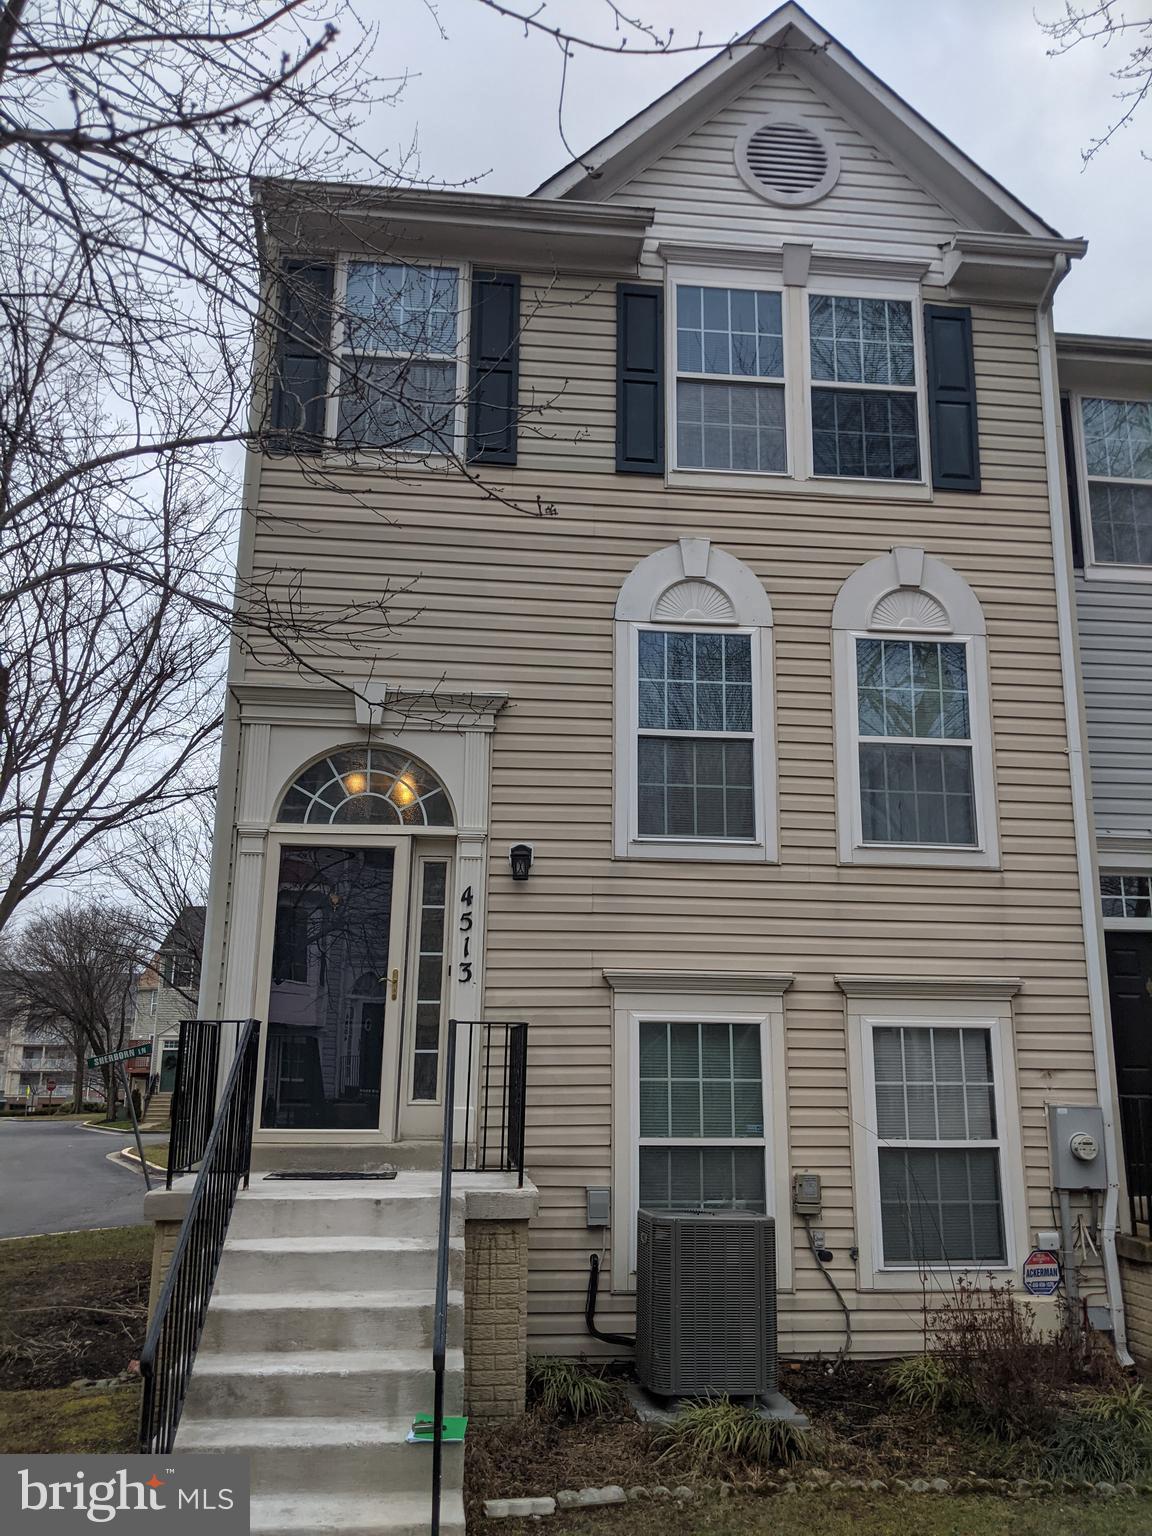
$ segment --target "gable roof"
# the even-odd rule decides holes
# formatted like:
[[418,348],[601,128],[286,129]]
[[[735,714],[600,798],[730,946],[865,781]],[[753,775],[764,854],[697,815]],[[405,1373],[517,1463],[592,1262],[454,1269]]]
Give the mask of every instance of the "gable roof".
[[970,229],[1058,238],[1059,233],[971,160],[816,22],[802,7],[790,0],[749,31],[536,189],[533,197],[597,200],[606,196],[723,107],[776,62],[775,49],[789,48],[789,65],[848,115],[878,147],[888,149],[894,160],[907,166]]

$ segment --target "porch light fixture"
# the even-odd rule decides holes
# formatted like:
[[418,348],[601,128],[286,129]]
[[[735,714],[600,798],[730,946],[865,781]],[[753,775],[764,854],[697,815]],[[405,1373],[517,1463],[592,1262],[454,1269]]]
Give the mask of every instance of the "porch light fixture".
[[518,843],[510,847],[508,856],[513,881],[527,881],[533,861],[533,845],[525,843]]

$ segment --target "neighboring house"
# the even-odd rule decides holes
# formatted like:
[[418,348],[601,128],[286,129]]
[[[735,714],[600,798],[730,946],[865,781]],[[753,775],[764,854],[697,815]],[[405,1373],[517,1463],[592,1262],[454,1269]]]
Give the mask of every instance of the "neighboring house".
[[169,1093],[174,1085],[180,1020],[195,1017],[204,929],[204,907],[196,905],[184,908],[135,986],[135,1038],[152,1039],[154,1047],[148,1072],[157,1077],[159,1092]]
[[1130,1194],[1138,1224],[1148,1231],[1152,1196],[1152,340],[1058,334],[1057,347],[1064,411],[1066,468],[1074,552],[1081,666],[1088,728],[1095,827],[1118,1093],[1125,1131]]
[[[544,1354],[626,1353],[589,1337],[584,1318],[591,1260],[602,1260],[599,1327],[626,1335],[635,1321],[637,1209],[708,1208],[773,1214],[782,1352],[832,1354],[843,1347],[880,1357],[923,1346],[923,1301],[949,1292],[962,1270],[1010,1282],[1054,1225],[1047,1106],[1101,1104],[1110,1189],[1073,1207],[1095,1224],[1103,1267],[1086,1269],[1084,1299],[1122,1348],[1114,1103],[1081,714],[1051,301],[1083,241],[1064,238],[936,131],[793,4],[758,27],[754,47],[725,51],[528,197],[268,184],[261,213],[295,289],[319,300],[284,338],[271,387],[272,425],[294,451],[251,456],[240,579],[260,585],[298,561],[301,605],[390,592],[396,628],[375,658],[356,637],[322,675],[244,645],[233,649],[201,1009],[209,1017],[261,1020],[256,1168],[435,1167],[443,1104],[445,1020],[528,1021],[527,1166],[540,1208],[506,1272],[526,1262],[528,1347]],[[352,1286],[364,1232],[291,1186],[254,1187],[238,1201],[228,1307],[287,1308],[292,1287]],[[316,333],[330,297],[351,322],[329,340],[337,355],[358,333],[381,383],[418,376],[424,403],[343,396]],[[516,1402],[516,1328],[488,1380],[478,1336],[464,1339],[472,1413]],[[194,1379],[186,1448],[250,1442],[213,1422]],[[414,451],[402,474],[379,464],[370,444],[400,438]],[[470,1244],[490,1241],[469,1219],[463,1273],[486,1284]],[[436,454],[446,432],[470,465],[464,476]],[[302,1225],[260,1225],[274,1198]]]

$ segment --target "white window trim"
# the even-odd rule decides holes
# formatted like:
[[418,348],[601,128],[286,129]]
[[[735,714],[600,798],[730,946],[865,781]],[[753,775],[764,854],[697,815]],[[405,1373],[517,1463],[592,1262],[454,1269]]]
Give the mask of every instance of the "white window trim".
[[789,975],[605,972],[613,991],[613,1210],[611,1270],[613,1292],[628,1293],[636,1290],[636,1226],[639,1180],[639,1028],[641,1022],[758,1023],[760,1030],[764,1101],[766,1213],[776,1219],[778,1290],[793,1288],[792,1223],[789,1186],[789,1143],[783,994],[792,981]]
[[1116,394],[1093,390],[1070,391],[1074,455],[1080,513],[1080,527],[1084,558],[1084,575],[1086,579],[1103,581],[1152,584],[1152,565],[1126,564],[1096,561],[1089,489],[1091,479],[1105,483],[1139,485],[1152,489],[1152,480],[1130,480],[1088,475],[1082,416],[1082,403],[1085,398],[1104,399],[1121,403],[1146,403],[1152,399],[1152,392]]
[[[467,400],[470,339],[472,264],[462,260],[438,262],[418,259],[377,258],[361,253],[341,253],[336,256],[334,264],[333,295],[334,320],[331,339],[332,361],[329,365],[324,434],[326,458],[351,463],[363,462],[383,454],[414,469],[425,464],[440,470],[455,457],[464,457],[467,444]],[[342,444],[338,441],[340,360],[345,350],[345,309],[347,298],[348,267],[352,261],[385,266],[437,267],[457,272],[457,333],[455,397],[452,453],[378,449]],[[430,356],[431,361],[450,361],[448,357]],[[400,355],[380,353],[383,358]]]
[[[614,629],[614,853],[617,858],[734,862],[775,862],[778,857],[776,736],[773,676],[773,627],[770,601],[754,573],[731,556],[702,539],[684,539],[641,562],[628,577],[618,599]],[[752,634],[754,803],[756,816],[756,837],[746,840],[638,836],[638,634],[642,629],[727,634]],[[733,621],[683,623],[653,616],[660,599],[671,587],[698,579],[724,594],[732,607]]]
[[[804,284],[785,284],[780,274],[772,270],[688,264],[682,260],[665,264],[665,356],[668,361],[665,395],[665,440],[668,446],[666,484],[731,490],[762,490],[769,483],[774,493],[928,500],[932,498],[922,297],[919,280],[812,274]],[[678,468],[676,406],[677,358],[676,285],[739,288],[781,293],[784,358],[784,384],[787,469],[779,472]],[[914,481],[815,475],[813,464],[811,425],[811,365],[808,296],[823,295],[852,298],[883,298],[912,304],[920,474]],[[887,386],[862,386],[883,392]]]
[[[922,1274],[949,1280],[962,1273],[1001,1280],[1015,1277],[1031,1246],[1027,1222],[1027,1204],[1010,995],[1016,984],[1004,985],[999,996],[963,997],[963,981],[958,982],[956,998],[859,995],[848,989],[847,1025],[858,1257],[858,1290],[922,1292]],[[998,1146],[1006,1255],[1004,1265],[972,1263],[916,1265],[884,1264],[882,1250],[877,1119],[871,1031],[879,1027],[982,1028],[990,1032],[995,1088],[997,1140],[971,1144],[975,1146]],[[960,1150],[970,1144],[956,1142]]]
[[[973,592],[955,571],[916,548],[898,548],[858,569],[842,587],[833,612],[834,724],[839,857],[841,864],[965,868],[999,868],[999,847],[988,657],[982,612]],[[860,791],[856,640],[883,639],[965,644],[977,838],[976,845],[864,843]],[[898,591],[921,592],[945,614],[949,627],[903,628],[873,626],[872,615],[884,598]]]
[[[665,394],[667,460],[670,473],[692,484],[700,474],[715,476],[722,485],[741,479],[756,482],[788,480],[799,461],[794,436],[794,411],[789,389],[789,379],[792,369],[788,291],[779,278],[765,280],[764,276],[734,269],[712,268],[670,267],[667,271],[665,307],[665,356],[671,365],[667,368],[668,383]],[[743,377],[691,373],[683,375],[689,379],[781,388],[783,392],[785,415],[785,468],[777,471],[724,470],[712,467],[680,468],[677,461],[678,443],[677,416],[678,382],[681,376],[678,355],[677,290],[679,285],[718,289],[739,289],[776,294],[780,297],[783,353],[783,374],[781,378]]]

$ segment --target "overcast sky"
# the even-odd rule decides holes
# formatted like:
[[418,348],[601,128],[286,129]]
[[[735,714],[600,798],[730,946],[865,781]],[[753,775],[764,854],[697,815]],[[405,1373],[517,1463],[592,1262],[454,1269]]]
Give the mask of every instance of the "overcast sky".
[[[1060,0],[812,0],[810,12],[883,80],[1025,203],[1067,236],[1087,236],[1091,250],[1059,290],[1056,323],[1065,330],[1152,336],[1152,283],[1146,254],[1152,244],[1152,162],[1141,157],[1141,146],[1152,151],[1152,104],[1118,140],[1083,170],[1080,152],[1117,111],[1109,69],[1123,61],[1118,47],[1106,53],[1086,43],[1065,57],[1050,59],[1035,17],[1052,18],[1063,9]],[[427,0],[361,0],[366,15],[387,11],[376,60],[383,73],[413,75],[396,107],[375,117],[370,129],[377,150],[418,136],[421,174],[457,184],[479,176],[478,189],[524,195],[569,159],[557,130],[561,59],[554,41],[524,31],[471,0],[430,0],[448,37],[442,40]],[[632,58],[581,52],[569,68],[563,127],[575,151],[582,151],[691,71],[707,54]],[[689,40],[704,26],[707,40],[722,42],[747,30],[771,9],[763,0],[631,0],[624,8]],[[598,0],[548,0],[545,17],[608,41],[613,36],[607,10]]]

